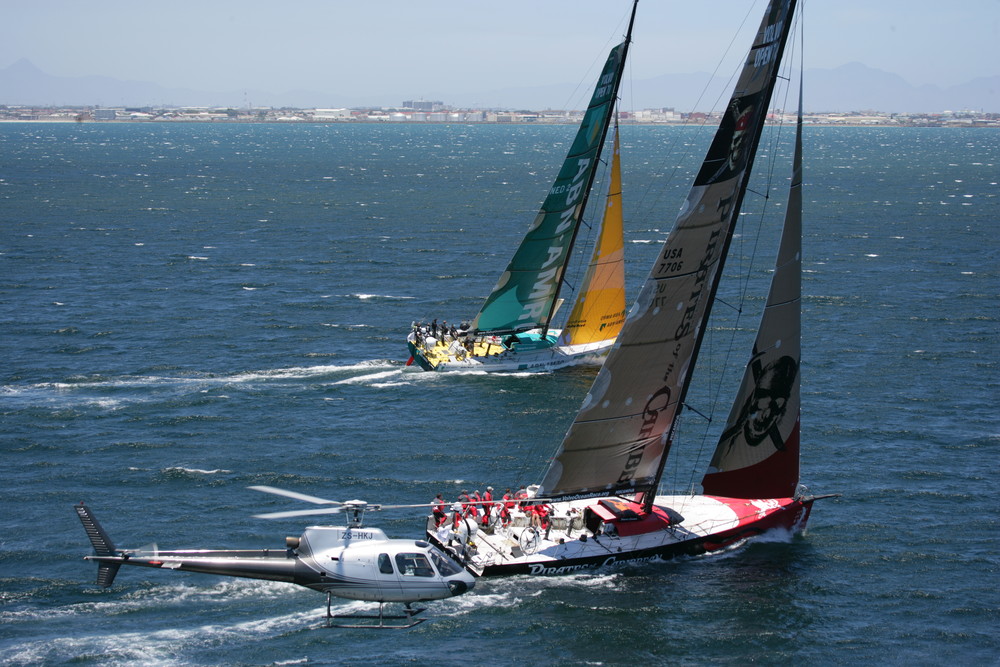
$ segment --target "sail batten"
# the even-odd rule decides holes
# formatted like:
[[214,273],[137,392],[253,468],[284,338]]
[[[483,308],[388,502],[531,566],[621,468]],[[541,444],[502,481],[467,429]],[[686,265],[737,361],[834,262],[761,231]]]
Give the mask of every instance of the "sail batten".
[[[722,120],[688,196],[620,334],[541,483],[542,493],[553,499],[573,497],[599,489],[636,492],[655,491],[672,443],[672,437],[691,377],[745,192],[795,5],[795,0],[773,0],[766,12]],[[617,443],[596,460],[591,448],[600,441]]]

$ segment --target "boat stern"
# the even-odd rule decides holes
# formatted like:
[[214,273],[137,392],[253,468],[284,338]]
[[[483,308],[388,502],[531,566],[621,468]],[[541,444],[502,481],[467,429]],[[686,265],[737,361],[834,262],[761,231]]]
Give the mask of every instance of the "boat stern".
[[410,355],[410,359],[406,365],[411,367],[415,364],[419,369],[426,371],[431,371],[436,370],[434,366],[428,359],[423,350],[410,341],[406,341]]

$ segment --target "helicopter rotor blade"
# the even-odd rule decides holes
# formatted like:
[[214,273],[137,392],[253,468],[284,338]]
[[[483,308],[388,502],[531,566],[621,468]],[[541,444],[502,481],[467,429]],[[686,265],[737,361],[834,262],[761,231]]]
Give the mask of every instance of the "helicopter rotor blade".
[[254,518],[267,519],[275,519],[306,516],[337,514],[344,510],[340,507],[333,508],[298,510],[284,511],[260,514],[253,515]]
[[247,487],[249,489],[272,494],[282,496],[315,504],[342,506],[342,502],[325,499],[271,486],[261,485]]

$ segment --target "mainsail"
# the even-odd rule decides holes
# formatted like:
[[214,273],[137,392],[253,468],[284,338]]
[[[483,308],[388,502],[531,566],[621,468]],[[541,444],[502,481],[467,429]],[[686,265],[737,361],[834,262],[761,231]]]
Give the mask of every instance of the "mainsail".
[[771,0],[719,128],[680,214],[628,317],[622,331],[544,477],[539,493],[556,500],[620,493],[644,493],[644,500],[651,502],[658,483],[672,440],[680,407],[686,393],[748,181],[794,11],[795,0]]
[[477,332],[505,333],[547,328],[554,311],[565,270],[585,209],[616,100],[629,44],[635,13],[634,4],[626,40],[612,49],[606,62],[576,136],[561,169],[540,210],[519,247],[473,322],[472,329]]
[[795,492],[799,474],[801,298],[802,158],[802,93],[801,82],[792,176],[784,225],[770,289],[750,361],[747,365],[741,385],[707,473],[702,481],[704,494],[743,498],[768,498],[791,497]]
[[618,126],[616,121],[612,141],[613,151],[607,201],[599,237],[572,311],[562,331],[559,341],[559,345],[577,345],[612,339],[618,335],[625,320],[626,311],[621,173]]

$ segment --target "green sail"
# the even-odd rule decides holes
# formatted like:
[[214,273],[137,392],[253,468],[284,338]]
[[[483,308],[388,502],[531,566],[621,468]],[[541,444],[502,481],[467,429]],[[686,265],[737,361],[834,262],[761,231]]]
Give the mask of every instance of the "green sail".
[[503,333],[548,327],[563,275],[585,208],[616,98],[627,47],[627,41],[613,48],[607,60],[573,144],[561,169],[539,212],[522,242],[474,321],[473,327],[476,331]]

